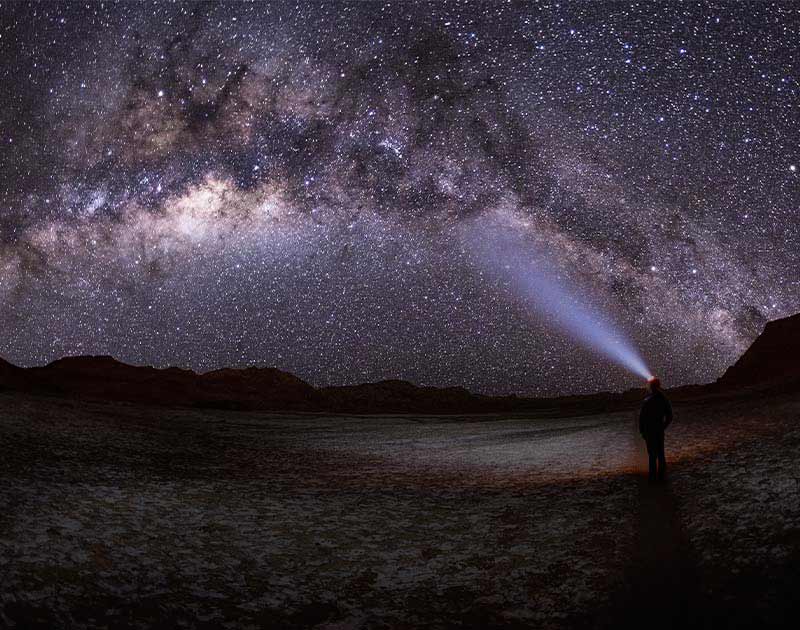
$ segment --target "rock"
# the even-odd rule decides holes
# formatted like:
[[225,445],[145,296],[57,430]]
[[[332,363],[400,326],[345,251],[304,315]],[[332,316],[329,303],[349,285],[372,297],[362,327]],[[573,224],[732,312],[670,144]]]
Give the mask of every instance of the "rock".
[[800,380],[800,313],[792,316],[768,322],[763,331],[735,364],[728,369],[717,382],[724,387],[756,385],[765,383],[784,384]]

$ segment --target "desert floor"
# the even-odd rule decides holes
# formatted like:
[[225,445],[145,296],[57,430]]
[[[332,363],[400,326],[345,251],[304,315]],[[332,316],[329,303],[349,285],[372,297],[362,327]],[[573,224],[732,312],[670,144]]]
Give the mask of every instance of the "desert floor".
[[755,397],[679,405],[666,439],[671,471],[667,483],[648,486],[644,476],[644,447],[635,430],[633,412],[556,419],[533,414],[442,417],[400,416],[345,417],[161,409],[0,394],[0,628],[129,628],[168,627],[249,628],[416,628],[709,627],[794,626],[800,606],[800,396]]

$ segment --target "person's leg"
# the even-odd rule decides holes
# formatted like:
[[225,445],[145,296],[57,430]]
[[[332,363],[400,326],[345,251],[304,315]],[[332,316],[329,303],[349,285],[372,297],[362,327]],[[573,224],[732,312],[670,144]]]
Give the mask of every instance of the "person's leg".
[[658,460],[658,475],[659,479],[664,479],[666,474],[666,462],[665,455],[664,436],[663,432],[659,435],[658,444],[657,456]]
[[657,454],[657,445],[655,444],[652,436],[646,436],[646,442],[648,454],[649,474],[649,480],[653,482],[656,478],[657,472],[656,466]]

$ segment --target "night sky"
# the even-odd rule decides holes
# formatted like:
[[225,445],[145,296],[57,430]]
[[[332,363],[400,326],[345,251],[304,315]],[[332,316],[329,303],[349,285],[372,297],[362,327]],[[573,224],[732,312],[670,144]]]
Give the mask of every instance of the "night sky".
[[[796,4],[616,3],[344,3],[60,4],[0,5],[0,356],[21,365],[41,364],[67,354],[110,354],[130,363],[207,369],[264,365],[279,367],[321,386],[401,377],[425,385],[463,385],[478,392],[548,394],[627,388],[642,380],[581,346],[484,261],[492,246],[474,247],[498,223],[546,246],[549,268],[581,291],[627,335],[666,385],[713,380],[746,348],[768,320],[800,311],[800,9]],[[516,271],[535,274],[539,264],[527,257]]]

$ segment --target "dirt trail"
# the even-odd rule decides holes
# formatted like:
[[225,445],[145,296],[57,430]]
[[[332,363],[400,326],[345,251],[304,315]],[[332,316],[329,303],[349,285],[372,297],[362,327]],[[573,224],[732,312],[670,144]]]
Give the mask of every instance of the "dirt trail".
[[612,603],[612,621],[615,628],[702,628],[708,626],[704,615],[708,608],[702,603],[696,560],[681,522],[678,503],[669,480],[650,484],[647,479],[647,459],[644,444],[633,429],[631,439],[631,456],[637,484],[637,528],[630,562],[625,573],[625,586]]

